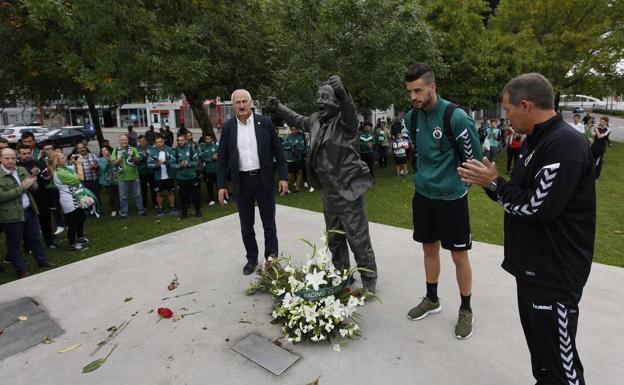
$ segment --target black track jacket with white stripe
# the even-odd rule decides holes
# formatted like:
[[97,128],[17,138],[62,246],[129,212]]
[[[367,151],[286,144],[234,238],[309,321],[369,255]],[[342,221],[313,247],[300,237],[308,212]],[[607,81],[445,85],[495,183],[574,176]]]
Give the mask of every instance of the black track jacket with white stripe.
[[585,137],[570,126],[558,115],[540,124],[535,125],[533,133],[527,137],[521,149],[519,160],[515,166],[510,182],[499,179],[500,184],[496,194],[486,189],[486,193],[494,200],[499,202],[505,209],[505,239],[503,268],[517,278],[529,283],[557,288],[579,289],[584,286],[589,275],[593,254],[596,222],[595,217],[596,208],[593,157]]

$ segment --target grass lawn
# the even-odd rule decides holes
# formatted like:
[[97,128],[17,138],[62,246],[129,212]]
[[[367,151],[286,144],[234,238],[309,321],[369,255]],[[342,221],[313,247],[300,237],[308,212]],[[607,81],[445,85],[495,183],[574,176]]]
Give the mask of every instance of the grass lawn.
[[[223,206],[216,205],[209,207],[205,204],[202,211],[204,216],[199,219],[192,217],[183,221],[168,215],[158,219],[151,215],[144,217],[131,216],[126,221],[110,217],[106,208],[101,219],[88,218],[85,228],[86,235],[91,241],[89,248],[81,252],[69,252],[65,232],[59,238],[59,249],[47,250],[52,261],[60,265],[67,264],[214,219],[237,212],[234,204]],[[600,181],[597,185],[597,223],[594,261],[617,266],[624,267],[624,201],[621,197],[624,184],[624,175],[617,172],[624,169],[624,143],[613,142],[611,147],[607,151]],[[393,161],[389,161],[389,168],[382,170],[376,169],[376,184],[366,195],[366,204],[370,221],[404,228],[411,228],[411,200],[414,190],[411,178],[395,177]],[[473,239],[477,241],[498,244],[503,243],[503,211],[501,207],[487,198],[481,189],[473,187],[469,195],[469,201]],[[276,199],[279,204],[321,212],[322,206],[319,192],[303,192]],[[0,284],[17,279],[11,266],[3,265],[5,272],[0,272]],[[26,256],[32,274],[40,271],[32,257]],[[3,236],[0,240],[0,250],[5,250],[5,242]],[[505,156],[501,155],[498,166],[505,165]],[[204,194],[203,201],[207,200]]]

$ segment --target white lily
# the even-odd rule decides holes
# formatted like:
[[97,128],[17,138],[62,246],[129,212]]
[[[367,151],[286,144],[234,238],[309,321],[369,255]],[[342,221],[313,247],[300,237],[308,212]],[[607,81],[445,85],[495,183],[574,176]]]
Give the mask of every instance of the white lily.
[[312,273],[308,273],[305,278],[306,282],[307,285],[311,285],[314,290],[318,290],[321,284],[327,284],[327,282],[324,278],[325,274],[325,271],[321,270],[322,271],[317,271],[316,270]]

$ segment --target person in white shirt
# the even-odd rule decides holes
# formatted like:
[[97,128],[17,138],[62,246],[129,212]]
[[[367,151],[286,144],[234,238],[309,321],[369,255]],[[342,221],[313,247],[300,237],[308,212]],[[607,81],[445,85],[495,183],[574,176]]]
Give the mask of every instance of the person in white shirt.
[[583,123],[582,124],[580,114],[576,113],[573,116],[573,121],[570,125],[577,131],[582,134],[584,134],[585,130]]

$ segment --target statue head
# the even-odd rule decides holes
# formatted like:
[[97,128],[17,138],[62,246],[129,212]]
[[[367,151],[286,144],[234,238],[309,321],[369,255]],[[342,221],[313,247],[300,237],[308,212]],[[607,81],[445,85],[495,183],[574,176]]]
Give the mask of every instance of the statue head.
[[316,101],[320,119],[326,121],[334,117],[338,114],[339,110],[339,106],[338,101],[331,86],[327,83],[323,83],[319,88],[317,95],[317,101]]

